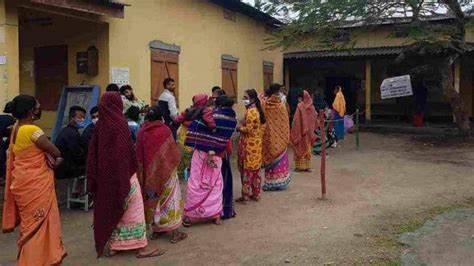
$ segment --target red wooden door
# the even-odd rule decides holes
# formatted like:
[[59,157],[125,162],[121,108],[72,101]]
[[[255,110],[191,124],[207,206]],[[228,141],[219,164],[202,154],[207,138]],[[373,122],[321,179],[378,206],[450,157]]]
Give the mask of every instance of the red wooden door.
[[175,95],[178,102],[179,96],[179,55],[176,53],[154,49],[153,49],[151,53],[151,102],[153,105],[157,103],[159,97],[164,89],[163,84],[164,79],[169,78],[174,79],[176,86]]
[[273,67],[269,66],[264,66],[263,68],[264,82],[263,87],[264,85],[264,90],[270,87],[270,86],[273,82]]
[[36,91],[35,95],[44,110],[56,110],[60,97],[61,92],[63,87],[68,84],[68,54],[66,45],[61,45],[59,46],[54,46],[38,47],[34,49],[35,80]]
[[238,78],[237,74],[237,69],[238,63],[233,61],[226,60],[222,60],[222,89],[226,92],[227,96],[231,97],[232,98],[236,98],[237,96],[238,87],[237,78]]

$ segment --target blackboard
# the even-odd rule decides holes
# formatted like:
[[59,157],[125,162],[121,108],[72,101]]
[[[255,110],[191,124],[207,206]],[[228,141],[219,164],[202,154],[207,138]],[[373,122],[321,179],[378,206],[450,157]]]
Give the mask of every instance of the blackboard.
[[91,120],[89,112],[93,107],[98,105],[100,90],[99,86],[93,85],[90,86],[86,85],[84,86],[68,86],[64,87],[61,96],[57,111],[57,116],[55,126],[52,133],[52,140],[55,141],[61,129],[67,125],[69,121],[68,114],[70,107],[75,105],[80,106],[87,110],[86,122],[90,124]]

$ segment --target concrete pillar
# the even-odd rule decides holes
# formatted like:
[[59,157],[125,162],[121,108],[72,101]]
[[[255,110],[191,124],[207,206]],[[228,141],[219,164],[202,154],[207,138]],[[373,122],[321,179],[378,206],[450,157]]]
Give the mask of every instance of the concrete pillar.
[[460,93],[461,75],[461,60],[457,60],[455,63],[454,72],[454,90],[458,93]]
[[372,68],[370,60],[366,60],[365,65],[365,117],[366,121],[370,121],[371,119],[371,81],[372,83],[371,76],[371,68]]
[[0,0],[0,112],[2,112],[5,104],[15,96],[19,94],[19,56],[18,15],[16,5],[7,0]]

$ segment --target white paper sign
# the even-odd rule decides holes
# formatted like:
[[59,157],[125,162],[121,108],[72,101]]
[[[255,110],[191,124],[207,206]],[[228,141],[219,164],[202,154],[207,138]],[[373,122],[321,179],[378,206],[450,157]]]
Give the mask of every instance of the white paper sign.
[[7,57],[4,55],[0,55],[0,65],[5,65],[7,61]]
[[413,93],[410,76],[408,75],[403,75],[405,76],[400,76],[384,79],[381,85],[381,98],[384,99],[396,98],[400,97],[409,96],[413,95]]
[[121,85],[130,84],[130,72],[129,68],[125,67],[112,67],[111,70],[111,83],[116,83],[114,84]]

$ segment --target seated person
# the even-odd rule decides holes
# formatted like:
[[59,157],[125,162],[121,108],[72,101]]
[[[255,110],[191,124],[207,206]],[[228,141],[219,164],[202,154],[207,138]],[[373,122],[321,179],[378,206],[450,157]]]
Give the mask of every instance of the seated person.
[[128,121],[128,126],[131,133],[132,138],[133,142],[136,142],[137,135],[140,127],[139,123],[140,117],[140,110],[139,108],[135,106],[130,106],[127,111],[125,115]]
[[94,132],[95,126],[98,120],[99,114],[98,107],[96,106],[90,110],[90,113],[92,121],[85,129],[82,134],[82,136],[86,149],[87,150],[90,141]]
[[63,156],[64,162],[59,167],[55,169],[55,175],[57,179],[76,178],[85,175],[85,167],[87,155],[86,153],[87,149],[79,132],[80,129],[85,127],[86,110],[79,106],[72,106],[69,111],[69,123],[59,134],[55,142],[55,144]]

